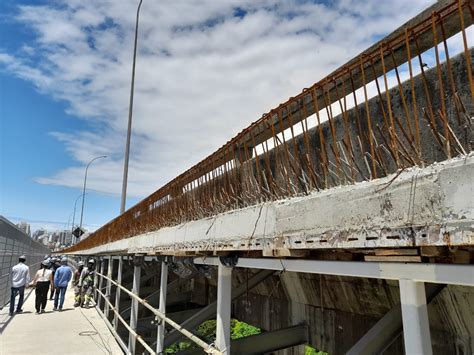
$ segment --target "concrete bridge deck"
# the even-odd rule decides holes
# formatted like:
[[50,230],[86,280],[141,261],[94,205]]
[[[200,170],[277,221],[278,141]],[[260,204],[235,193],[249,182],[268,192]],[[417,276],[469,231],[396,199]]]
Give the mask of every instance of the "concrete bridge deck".
[[52,301],[48,301],[45,313],[39,315],[35,314],[35,290],[25,292],[25,301],[22,314],[15,314],[12,318],[8,314],[8,307],[3,308],[0,312],[0,355],[48,354],[57,353],[64,354],[115,355],[123,353],[98,313],[95,308],[85,309],[73,309],[74,297],[72,290],[68,288],[63,312],[53,311]]

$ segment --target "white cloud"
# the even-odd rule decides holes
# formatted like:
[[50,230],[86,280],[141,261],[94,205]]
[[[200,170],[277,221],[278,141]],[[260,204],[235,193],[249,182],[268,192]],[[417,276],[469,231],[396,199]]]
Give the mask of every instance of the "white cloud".
[[[330,5],[302,1],[250,0],[216,1],[145,1],[142,7],[139,35],[132,145],[129,179],[129,194],[138,197],[145,196],[209,154],[262,114],[309,86],[367,47],[377,38],[391,31],[430,4],[431,0],[404,0],[393,2],[339,0]],[[0,53],[0,64],[12,73],[33,83],[40,91],[69,104],[68,112],[90,123],[90,129],[73,135],[60,132],[53,133],[77,162],[77,166],[66,167],[52,176],[37,178],[40,183],[77,187],[82,185],[84,166],[93,156],[105,154],[110,157],[96,162],[88,184],[92,189],[108,193],[120,193],[127,119],[136,1],[100,1],[58,0],[53,5],[35,6],[20,6],[17,20],[35,34],[36,39],[29,43],[20,43],[17,53]]]

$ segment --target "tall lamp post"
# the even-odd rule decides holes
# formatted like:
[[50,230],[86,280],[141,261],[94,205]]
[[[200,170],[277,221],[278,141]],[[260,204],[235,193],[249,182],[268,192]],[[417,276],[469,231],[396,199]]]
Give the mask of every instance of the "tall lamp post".
[[76,209],[77,203],[79,198],[83,196],[83,193],[82,193],[78,196],[77,197],[75,201],[73,213],[72,227],[71,232],[72,234],[74,230],[75,219]]
[[133,58],[132,69],[131,85],[129,107],[128,124],[126,144],[125,153],[124,165],[123,180],[121,200],[120,215],[125,211],[126,199],[128,172],[130,145],[131,135],[133,106],[134,90],[135,73],[136,59],[137,46],[138,28],[140,11],[143,0],[140,0],[138,5],[136,17]]
[[82,229],[83,216],[84,206],[85,194],[86,188],[86,184],[88,169],[91,163],[96,160],[102,158],[106,158],[107,156],[103,155],[105,156],[100,156],[96,157],[89,161],[89,162],[86,167],[85,172],[84,182],[83,186],[82,201],[81,213],[80,224],[79,228]]

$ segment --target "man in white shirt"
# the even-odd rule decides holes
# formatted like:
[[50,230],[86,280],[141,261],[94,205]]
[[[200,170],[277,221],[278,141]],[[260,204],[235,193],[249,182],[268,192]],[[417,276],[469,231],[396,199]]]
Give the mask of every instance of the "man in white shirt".
[[24,292],[25,286],[29,283],[30,279],[29,268],[25,263],[27,258],[23,255],[19,257],[19,263],[12,267],[11,276],[11,291],[10,308],[9,312],[10,316],[13,316],[15,305],[15,299],[17,294],[19,293],[19,301],[16,310],[17,313],[21,313],[24,299]]

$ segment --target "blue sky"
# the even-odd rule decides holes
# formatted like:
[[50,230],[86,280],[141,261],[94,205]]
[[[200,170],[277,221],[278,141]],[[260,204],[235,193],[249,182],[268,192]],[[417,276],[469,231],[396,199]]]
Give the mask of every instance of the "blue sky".
[[[245,0],[213,1],[157,1],[144,0],[140,23],[128,206],[132,205],[219,147],[240,130],[283,101],[309,86],[429,5],[429,0],[387,2],[342,0],[324,3],[309,1]],[[63,228],[71,216],[76,198],[81,192],[85,166],[90,159],[99,155],[109,156],[94,163],[89,170],[84,224],[94,229],[116,216],[119,211],[133,39],[134,17],[137,1],[92,0],[88,1],[73,0],[39,1],[3,0],[0,4],[0,214],[15,221],[24,220],[32,222],[34,227]]]

